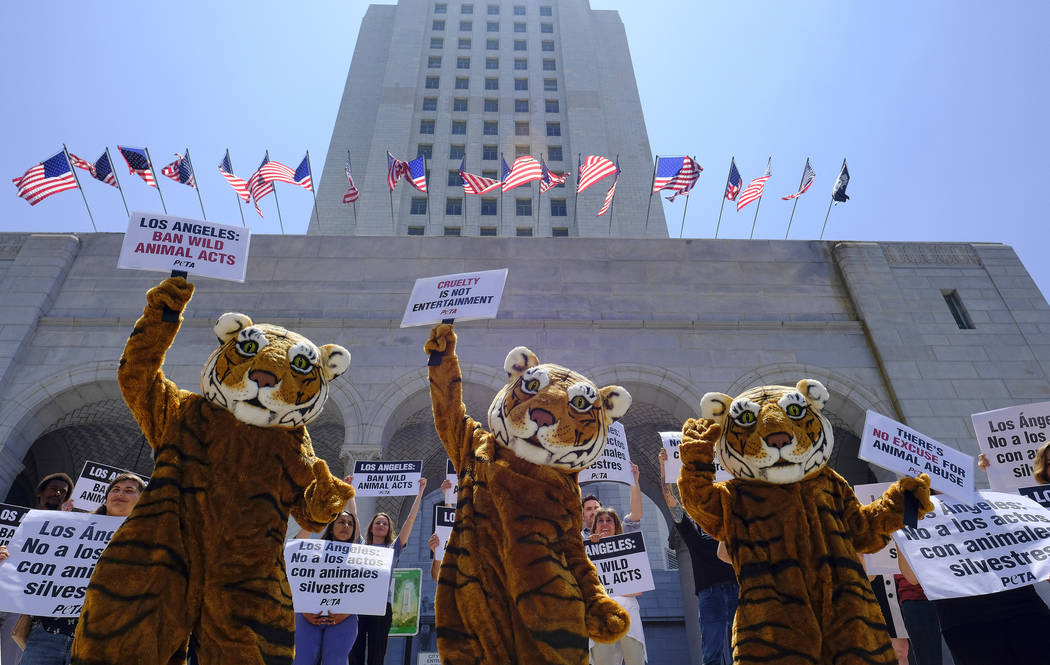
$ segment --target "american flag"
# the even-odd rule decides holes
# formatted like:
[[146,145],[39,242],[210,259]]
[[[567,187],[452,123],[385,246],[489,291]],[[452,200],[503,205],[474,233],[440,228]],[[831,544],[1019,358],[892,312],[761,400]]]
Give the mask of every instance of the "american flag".
[[49,196],[78,187],[75,176],[64,152],[60,152],[29,169],[19,178],[14,178],[13,182],[17,189],[17,195],[25,200],[31,205],[35,205]]
[[502,171],[501,180],[506,181],[509,176],[511,172],[510,168],[503,157],[501,152]]
[[405,164],[405,175],[414,188],[421,192],[427,192],[427,186],[425,166],[425,157],[421,155],[415,159],[410,161]]
[[727,180],[725,198],[734,202],[741,189],[742,183],[742,179],[738,170],[735,164],[735,158],[731,158],[731,166]]
[[617,185],[620,172],[617,158],[617,162],[615,166],[616,170],[616,175],[612,184],[607,192],[602,206],[599,210],[597,214],[599,217],[605,214],[610,208],[614,198],[616,186]]
[[101,156],[93,163],[83,159],[71,153],[69,155],[72,165],[78,168],[88,171],[92,177],[111,186],[118,187],[115,175],[113,172],[107,152],[103,152]]
[[352,203],[357,201],[359,197],[359,192],[354,183],[351,172],[351,165],[350,154],[348,150],[345,166],[345,170],[349,187],[343,198],[343,203],[346,204]]
[[461,163],[459,171],[463,187],[464,194],[477,195],[488,193],[498,188],[501,184],[499,180],[482,177],[465,171],[465,159]]
[[178,153],[175,153],[176,160],[162,168],[162,174],[178,182],[192,187],[196,187],[194,176],[191,166],[188,160]]
[[505,192],[536,180],[541,180],[543,176],[541,164],[532,156],[524,155],[516,159],[508,172],[505,171],[505,177],[502,186],[502,191]]
[[557,174],[550,171],[544,161],[541,158],[541,170],[542,174],[540,186],[540,194],[545,193],[551,189],[566,182],[571,173],[565,172],[561,174]]
[[678,194],[688,192],[697,182],[703,169],[693,158],[686,156],[681,157],[664,157],[658,158],[652,193],[666,189],[671,189],[674,193],[670,199],[671,200]]
[[388,150],[387,154],[388,158],[388,171],[387,182],[389,190],[393,191],[401,177],[407,172],[407,163],[392,156]]
[[118,146],[118,150],[124,158],[129,168],[129,173],[140,176],[150,187],[157,187],[152,165],[144,149]]
[[248,183],[242,179],[234,175],[232,171],[232,164],[228,149],[218,168],[220,173],[233,188],[239,197],[245,202],[249,202],[250,198]]
[[811,166],[808,158],[807,158],[799,190],[794,194],[782,197],[782,200],[789,200],[797,198],[807,191],[811,185],[815,177],[815,172]]
[[767,162],[767,169],[763,175],[753,180],[741,193],[737,205],[738,212],[752,202],[758,199],[762,196],[765,183],[771,176],[770,166]]
[[312,177],[308,155],[307,154],[296,169],[293,175],[293,180],[292,184],[298,185],[309,191],[313,192],[312,181]]
[[604,178],[617,172],[617,167],[612,161],[600,156],[593,155],[589,155],[583,162],[579,169],[579,179],[577,185],[577,194],[581,193],[589,187]]
[[274,187],[272,182],[264,177],[263,170],[270,162],[269,158],[267,154],[262,161],[259,168],[250,178],[247,184],[249,190],[254,200],[255,208],[260,217],[263,217],[259,203],[262,198],[274,192]]
[[849,182],[850,178],[847,165],[845,158],[833,189],[832,198],[835,202],[845,202],[849,200],[849,196],[846,195],[846,188]]

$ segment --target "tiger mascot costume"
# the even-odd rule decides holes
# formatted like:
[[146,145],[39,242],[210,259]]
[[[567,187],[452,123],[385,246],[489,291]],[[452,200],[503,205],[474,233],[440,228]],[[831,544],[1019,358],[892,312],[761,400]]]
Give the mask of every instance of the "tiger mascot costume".
[[205,665],[291,664],[294,650],[294,616],[282,551],[289,513],[303,527],[317,532],[337,515],[354,493],[353,488],[331,475],[325,461],[315,458],[305,424],[322,412],[330,380],[348,370],[350,354],[336,344],[318,347],[300,335],[276,326],[254,323],[244,314],[225,313],[213,328],[220,344],[207,361],[201,376],[202,395],[179,389],[161,370],[165,354],[180,327],[181,315],[194,290],[183,277],[171,277],[147,292],[147,305],[128,339],[117,373],[122,393],[154,454],[155,466],[148,486],[99,559],[86,594],[73,645],[73,665],[168,665],[185,661],[189,636],[196,636],[198,661]]
[[[831,425],[821,412],[830,395],[819,381],[805,379],[794,387],[768,386],[753,388],[734,398],[721,393],[707,393],[701,400],[701,419],[686,420],[680,450],[683,465],[678,483],[686,512],[709,534],[726,545],[741,587],[733,637],[734,664],[845,664],[896,663],[882,614],[857,553],[878,551],[889,542],[891,533],[902,527],[906,493],[911,492],[918,499],[922,516],[931,510],[928,475],[900,479],[872,504],[862,505],[846,481],[826,465],[834,443]],[[714,482],[713,456],[716,445],[720,462],[735,477],[725,482]]]
[[435,603],[438,649],[444,665],[586,665],[588,658],[588,638],[609,643],[627,633],[629,615],[607,595],[584,549],[578,473],[597,459],[605,446],[608,426],[627,411],[632,398],[621,386],[598,388],[581,374],[553,364],[540,364],[535,354],[523,346],[513,349],[504,361],[509,383],[493,399],[488,414],[490,432],[466,414],[462,398],[462,374],[455,351],[456,336],[450,323],[434,326],[424,350],[441,355],[441,363],[428,369],[435,427],[458,474],[458,498],[454,528],[442,562]]

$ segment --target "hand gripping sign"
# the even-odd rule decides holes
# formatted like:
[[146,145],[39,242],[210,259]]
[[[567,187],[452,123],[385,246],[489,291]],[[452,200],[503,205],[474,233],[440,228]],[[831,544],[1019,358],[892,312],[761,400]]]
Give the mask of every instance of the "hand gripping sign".
[[507,275],[507,269],[500,269],[417,279],[415,283],[401,323],[401,327],[430,325],[451,319],[468,320],[492,318],[496,317]]
[[434,558],[440,561],[443,557],[453,530],[455,521],[455,508],[438,505],[434,505],[434,533],[439,537],[439,543],[434,551]]
[[[900,573],[898,561],[899,553],[895,544],[891,541],[882,549],[877,552],[864,554],[864,567],[869,575],[891,575]],[[866,505],[881,497],[891,483],[857,484],[853,489],[859,501]]]
[[162,214],[135,211],[131,213],[117,267],[167,272],[174,271],[226,280],[244,282],[250,239],[250,229]]

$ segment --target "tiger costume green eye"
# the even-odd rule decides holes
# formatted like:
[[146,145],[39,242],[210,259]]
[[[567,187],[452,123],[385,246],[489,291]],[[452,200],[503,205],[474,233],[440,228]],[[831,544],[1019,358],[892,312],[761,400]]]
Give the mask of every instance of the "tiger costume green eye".
[[806,410],[802,405],[795,403],[787,405],[785,411],[790,418],[794,419],[798,419],[802,418],[805,414]]
[[238,342],[237,348],[242,355],[249,356],[255,355],[259,349],[259,344],[254,340],[249,339]]
[[540,381],[535,378],[527,380],[522,383],[522,389],[526,392],[533,394],[537,393],[540,388]]
[[313,368],[308,358],[304,355],[298,354],[291,360],[291,367],[296,370],[302,373],[307,373]]
[[736,423],[742,426],[748,427],[754,425],[757,421],[756,415],[752,411],[746,410],[734,419]]
[[586,412],[593,406],[583,395],[577,395],[569,400],[569,404],[578,412]]

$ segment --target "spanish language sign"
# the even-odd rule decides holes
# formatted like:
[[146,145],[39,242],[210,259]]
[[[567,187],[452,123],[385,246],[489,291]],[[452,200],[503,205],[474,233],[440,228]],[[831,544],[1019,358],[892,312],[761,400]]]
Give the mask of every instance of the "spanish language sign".
[[123,521],[123,517],[61,511],[34,510],[27,511],[8,546],[10,557],[0,565],[0,610],[37,616],[70,617],[79,616],[84,596],[96,562],[114,533]]
[[397,461],[357,461],[354,466],[353,482],[357,495],[361,497],[377,496],[414,496],[418,491],[423,464],[423,460]]
[[578,480],[579,484],[601,481],[609,481],[632,485],[634,481],[625,431],[621,423],[616,422],[610,425],[608,431],[607,442],[600,457],[588,467],[579,472]]
[[655,589],[649,561],[641,532],[621,534],[604,538],[596,543],[585,541],[587,555],[597,568],[600,580],[610,596],[638,593]]
[[894,538],[930,600],[986,594],[1024,586],[1046,579],[1050,573],[1050,512],[1030,499],[1016,495],[985,490],[975,493],[976,503],[969,504],[931,496],[936,511],[920,521],[918,527],[906,527],[894,534]]
[[162,214],[135,211],[131,214],[118,262],[119,268],[161,271],[181,271],[200,276],[242,282],[245,278],[250,238],[250,229]]
[[496,318],[507,275],[507,269],[500,269],[417,279],[415,283],[400,326],[405,327],[436,324],[445,319],[467,320]]
[[455,509],[449,507],[438,505],[434,505],[434,533],[439,537],[439,543],[434,551],[434,557],[437,561],[442,559],[453,530],[455,519]]
[[388,636],[404,636],[418,635],[420,613],[422,578],[422,570],[418,568],[410,569],[399,569],[393,570],[393,582],[392,619]]
[[[676,483],[680,475],[682,464],[679,449],[681,442],[681,432],[659,432],[663,449],[667,452],[667,460],[664,467],[665,481],[669,483]],[[716,455],[713,461],[715,468],[715,481],[725,481],[734,477],[720,463]]]
[[444,491],[444,503],[453,507],[457,504],[458,484],[458,475],[450,459],[446,461],[446,469],[445,474],[446,478],[452,485],[451,489]]
[[0,546],[7,546],[23,516],[27,513],[29,509],[24,507],[8,504],[0,503]]
[[1050,402],[1038,403],[1004,408],[971,415],[980,450],[985,454],[990,463],[987,472],[990,487],[994,490],[1010,492],[1031,484],[1034,462],[1038,449],[1050,439]]
[[[76,483],[72,494],[75,509],[89,512],[93,512],[105,502],[105,493],[109,483],[119,475],[126,473],[132,473],[131,471],[87,460]],[[148,477],[138,476],[148,483]]]
[[296,612],[318,613],[322,611],[370,615],[385,615],[394,553],[392,548],[317,539],[296,539],[285,542],[284,554],[288,580],[292,591],[293,605]]
[[[891,575],[900,573],[898,561],[899,554],[895,545],[892,541],[879,552],[864,554],[864,567],[869,575]],[[880,498],[892,483],[885,482],[883,483],[862,484],[854,486],[854,492],[861,503],[867,505]]]
[[903,475],[915,476],[921,473],[929,474],[932,488],[959,499],[972,501],[974,488],[973,476],[974,458],[938,442],[892,419],[868,409],[862,433],[858,456],[867,461]]

